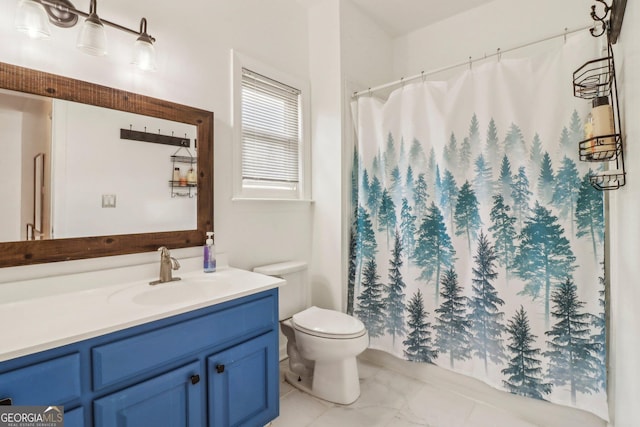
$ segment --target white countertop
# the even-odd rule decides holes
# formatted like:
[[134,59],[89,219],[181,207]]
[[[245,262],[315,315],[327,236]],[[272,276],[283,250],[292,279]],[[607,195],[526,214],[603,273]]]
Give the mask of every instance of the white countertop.
[[[36,283],[23,283],[21,288],[17,286],[0,286],[0,324],[2,328],[2,338],[0,342],[0,362],[79,341],[231,300],[281,286],[285,284],[284,280],[222,265],[215,273],[204,273],[198,270],[174,272],[174,276],[182,277],[181,281],[166,283],[150,286],[147,282],[158,278],[151,276],[144,280],[136,278],[132,281],[121,280],[128,273],[108,271],[103,276],[87,273],[40,280]],[[47,292],[32,292],[35,286],[47,287]],[[31,288],[29,296],[23,290]]]

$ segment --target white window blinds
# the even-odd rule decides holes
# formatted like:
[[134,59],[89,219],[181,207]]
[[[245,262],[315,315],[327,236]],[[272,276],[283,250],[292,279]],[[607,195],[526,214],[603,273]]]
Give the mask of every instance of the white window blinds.
[[299,150],[301,134],[301,91],[242,67],[241,107],[242,173],[243,187],[249,187],[291,190],[297,190],[299,181]]

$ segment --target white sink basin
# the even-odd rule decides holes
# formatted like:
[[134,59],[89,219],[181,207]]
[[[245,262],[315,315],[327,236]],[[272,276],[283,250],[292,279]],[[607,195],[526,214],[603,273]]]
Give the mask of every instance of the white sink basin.
[[193,278],[183,278],[182,280],[158,284],[153,286],[146,284],[139,284],[120,290],[110,296],[110,301],[120,303],[127,301],[144,306],[157,306],[177,304],[193,302],[210,298],[228,292],[232,285],[226,281],[211,280],[213,279]]
[[181,282],[176,282],[174,283],[167,283],[156,285],[143,292],[133,296],[132,301],[137,304],[144,305],[162,305],[192,300],[205,297],[205,293],[198,286],[191,286],[184,284],[178,284]]

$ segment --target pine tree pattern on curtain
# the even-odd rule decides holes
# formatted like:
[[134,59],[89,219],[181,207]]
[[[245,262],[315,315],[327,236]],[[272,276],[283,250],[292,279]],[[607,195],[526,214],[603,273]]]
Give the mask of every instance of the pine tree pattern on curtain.
[[386,102],[370,96],[361,96],[353,108],[359,137],[353,153],[352,194],[352,220],[349,244],[348,312],[361,319],[369,331],[372,346],[411,361],[434,364],[473,376],[510,393],[584,408],[606,419],[605,317],[604,308],[604,195],[590,187],[588,176],[601,165],[578,162],[577,149],[590,106],[572,96],[570,81],[572,69],[594,54],[595,46],[583,37],[578,37],[540,57],[488,63],[446,81],[422,82],[397,89]]

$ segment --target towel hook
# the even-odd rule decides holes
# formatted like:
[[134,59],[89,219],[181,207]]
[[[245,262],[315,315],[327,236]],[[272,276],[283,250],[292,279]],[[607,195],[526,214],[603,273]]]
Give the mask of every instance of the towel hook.
[[[596,4],[592,5],[590,17],[594,20],[594,27],[590,29],[591,36],[597,37],[602,36],[606,32],[607,26],[606,19],[611,9],[607,3],[603,0],[596,0],[596,2],[602,3],[604,6],[603,10],[604,14],[601,16],[597,14],[596,9]],[[598,29],[598,25],[601,27]]]

